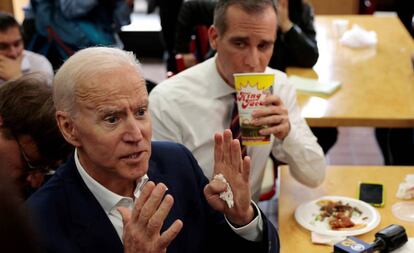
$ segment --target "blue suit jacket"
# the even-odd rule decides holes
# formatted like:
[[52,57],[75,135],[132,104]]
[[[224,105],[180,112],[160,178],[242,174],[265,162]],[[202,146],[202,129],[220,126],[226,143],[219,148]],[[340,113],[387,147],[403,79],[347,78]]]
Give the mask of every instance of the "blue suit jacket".
[[[203,192],[203,188],[208,182],[191,153],[182,145],[164,142],[153,142],[148,174],[149,178],[156,183],[163,182],[168,187],[168,191],[174,198],[174,205],[164,223],[163,230],[168,227],[177,219],[181,219],[184,225],[182,230],[168,248],[167,252],[185,253],[206,252],[279,252],[278,238],[276,230],[264,216],[264,237],[262,242],[252,242],[245,240],[234,233],[225,221],[222,214],[213,210],[206,201]],[[53,177],[27,201],[40,234],[41,242],[47,252],[61,252],[74,253],[78,252],[119,253],[123,252],[123,246],[112,224],[104,211],[96,199],[86,186],[78,172],[72,157],[66,164],[59,168]]]

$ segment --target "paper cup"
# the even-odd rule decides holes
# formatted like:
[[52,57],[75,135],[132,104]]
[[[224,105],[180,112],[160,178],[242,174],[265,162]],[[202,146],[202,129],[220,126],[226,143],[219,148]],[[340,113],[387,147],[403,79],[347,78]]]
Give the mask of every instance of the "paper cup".
[[235,86],[237,93],[237,101],[239,116],[239,120],[241,132],[242,144],[248,146],[266,144],[270,144],[270,135],[264,136],[259,134],[259,130],[268,127],[266,126],[255,126],[251,124],[252,116],[252,112],[255,110],[260,109],[265,107],[263,103],[264,98],[272,93],[273,89],[273,85],[275,78],[274,74],[256,73],[239,73],[234,74]]

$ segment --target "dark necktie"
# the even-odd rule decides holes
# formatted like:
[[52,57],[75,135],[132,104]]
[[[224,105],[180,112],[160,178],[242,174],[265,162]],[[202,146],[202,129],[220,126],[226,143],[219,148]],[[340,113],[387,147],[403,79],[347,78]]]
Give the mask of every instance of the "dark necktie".
[[230,130],[232,131],[233,137],[234,139],[238,139],[240,143],[241,147],[241,153],[243,158],[247,155],[247,151],[246,146],[242,145],[241,131],[240,127],[238,110],[236,96],[236,94],[233,94],[233,102],[234,100],[233,106],[232,117],[230,125]]

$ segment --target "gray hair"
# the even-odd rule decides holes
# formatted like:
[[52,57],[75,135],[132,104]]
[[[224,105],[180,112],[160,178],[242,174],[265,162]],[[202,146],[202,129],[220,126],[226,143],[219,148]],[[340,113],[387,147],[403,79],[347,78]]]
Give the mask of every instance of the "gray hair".
[[131,66],[136,69],[138,73],[142,76],[142,72],[139,62],[132,52],[127,52],[117,48],[103,47],[93,47],[79,50],[65,62],[56,73],[53,84],[53,100],[57,111],[62,111],[69,112],[73,117],[76,113],[76,93],[89,80],[93,80],[98,74],[110,71],[115,68]]
[[227,25],[226,14],[228,8],[233,5],[240,7],[241,9],[250,14],[256,14],[261,12],[270,6],[274,9],[275,13],[277,13],[276,6],[273,0],[219,0],[215,6],[214,17],[214,25],[217,29],[219,34],[221,35],[225,33],[227,29]]

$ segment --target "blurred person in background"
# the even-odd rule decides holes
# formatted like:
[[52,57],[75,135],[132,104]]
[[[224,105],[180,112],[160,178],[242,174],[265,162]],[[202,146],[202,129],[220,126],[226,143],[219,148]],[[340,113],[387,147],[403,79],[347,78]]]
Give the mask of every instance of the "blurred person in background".
[[166,61],[167,71],[176,72],[175,55],[175,45],[176,27],[178,14],[181,6],[184,0],[147,0],[148,6],[147,13],[151,13],[155,11],[156,7],[159,7],[159,12],[161,27],[162,37],[165,49],[166,55]]
[[50,172],[66,159],[71,149],[60,133],[54,115],[55,111],[53,105],[51,87],[48,86],[44,77],[40,74],[32,73],[21,77],[15,80],[4,83],[0,88],[0,170],[4,171],[16,184],[22,198],[26,198],[42,185]]
[[28,73],[37,72],[42,72],[48,80],[49,85],[51,83],[53,76],[53,70],[51,64],[44,56],[28,51],[24,50],[24,45],[20,25],[13,16],[7,13],[0,12],[0,85],[6,81],[11,80]]
[[62,63],[62,62],[79,49],[97,45],[104,46],[115,46],[123,49],[123,45],[117,34],[123,26],[131,23],[130,15],[133,10],[134,0],[30,0],[31,6],[30,17],[34,19],[37,33],[33,40],[32,50],[46,55],[56,70]]
[[[414,149],[414,128],[375,128],[375,135],[383,156],[385,165],[414,165],[414,157],[412,153]],[[398,0],[395,5],[398,16],[412,37],[414,38],[414,1]],[[414,52],[412,51],[411,60],[414,72]]]

